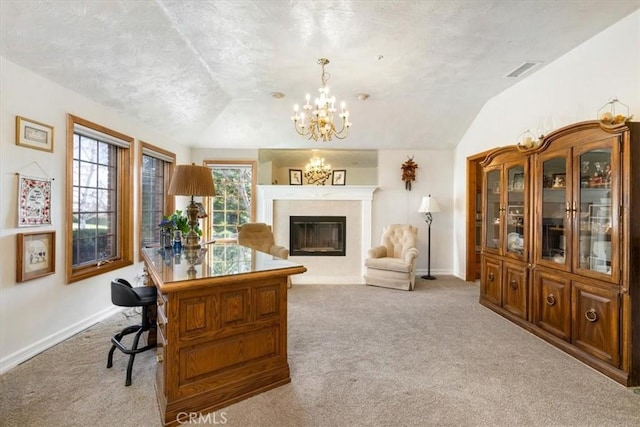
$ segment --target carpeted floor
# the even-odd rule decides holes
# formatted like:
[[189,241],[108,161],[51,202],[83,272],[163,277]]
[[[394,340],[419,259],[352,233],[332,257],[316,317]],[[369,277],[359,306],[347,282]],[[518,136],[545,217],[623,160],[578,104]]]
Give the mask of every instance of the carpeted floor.
[[[479,305],[477,285],[446,276],[432,281],[418,279],[416,292],[408,292],[364,286],[294,286],[289,293],[289,355],[292,383],[238,403],[200,420],[209,424],[243,427],[343,426],[640,426],[640,395],[620,385]],[[118,314],[0,376],[0,426],[160,426],[160,418],[154,395],[155,353],[147,352],[136,357],[132,387],[124,387],[126,357],[117,351],[112,370],[105,369],[110,336],[134,320]]]

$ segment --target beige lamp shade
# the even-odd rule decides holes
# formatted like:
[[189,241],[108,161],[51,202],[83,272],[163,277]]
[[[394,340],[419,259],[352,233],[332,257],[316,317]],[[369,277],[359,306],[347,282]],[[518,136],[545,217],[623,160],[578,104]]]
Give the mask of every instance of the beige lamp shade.
[[420,213],[433,213],[440,212],[440,209],[436,199],[430,195],[429,195],[422,198],[422,201],[418,211]]
[[215,191],[212,172],[207,166],[189,165],[177,165],[175,169],[169,186],[168,195],[194,196],[215,196]]

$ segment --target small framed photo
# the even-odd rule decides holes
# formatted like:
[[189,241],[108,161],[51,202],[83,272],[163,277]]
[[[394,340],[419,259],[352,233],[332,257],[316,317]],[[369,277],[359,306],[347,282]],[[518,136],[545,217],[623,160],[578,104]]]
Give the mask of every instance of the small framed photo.
[[49,125],[19,116],[16,116],[16,145],[22,146],[49,152],[53,152],[54,131],[54,127]]
[[293,169],[289,169],[289,184],[292,185],[302,185],[302,170]]
[[565,188],[566,186],[566,173],[556,173],[551,177],[553,177],[552,182],[552,188]]
[[55,273],[55,231],[48,231],[46,232],[22,233],[17,234],[17,263],[16,282],[22,282],[48,275]]
[[332,185],[345,185],[346,183],[346,170],[333,170],[332,175]]

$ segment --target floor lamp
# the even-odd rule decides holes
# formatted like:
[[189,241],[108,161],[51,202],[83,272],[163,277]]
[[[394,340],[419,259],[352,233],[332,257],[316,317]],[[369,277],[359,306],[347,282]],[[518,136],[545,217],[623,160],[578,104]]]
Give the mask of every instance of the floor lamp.
[[431,275],[430,270],[430,263],[431,241],[431,233],[432,213],[440,212],[440,209],[436,200],[436,199],[429,195],[422,198],[422,201],[418,211],[420,213],[425,213],[425,220],[428,225],[428,235],[427,258],[428,262],[427,267],[427,275],[421,276],[422,279],[433,280],[437,278]]

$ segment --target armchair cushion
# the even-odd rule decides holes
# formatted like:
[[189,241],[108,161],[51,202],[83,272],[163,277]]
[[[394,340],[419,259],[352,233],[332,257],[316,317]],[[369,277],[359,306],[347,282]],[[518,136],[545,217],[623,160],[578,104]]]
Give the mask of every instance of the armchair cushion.
[[411,263],[405,261],[399,258],[394,258],[385,257],[381,258],[370,258],[365,261],[365,266],[376,269],[394,271],[402,272],[406,273],[410,272],[411,268]]

